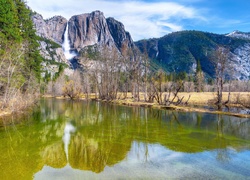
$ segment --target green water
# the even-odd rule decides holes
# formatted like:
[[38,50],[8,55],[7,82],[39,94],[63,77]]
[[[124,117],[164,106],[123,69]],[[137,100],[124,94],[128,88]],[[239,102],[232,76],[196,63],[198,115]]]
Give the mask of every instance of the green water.
[[[202,113],[189,113],[151,109],[147,108],[118,106],[97,102],[75,102],[64,100],[47,99],[41,101],[41,105],[35,109],[31,115],[23,116],[20,124],[13,124],[6,127],[0,126],[0,179],[102,179],[250,179],[250,119],[244,119],[233,117]],[[8,121],[14,121],[15,117]]]

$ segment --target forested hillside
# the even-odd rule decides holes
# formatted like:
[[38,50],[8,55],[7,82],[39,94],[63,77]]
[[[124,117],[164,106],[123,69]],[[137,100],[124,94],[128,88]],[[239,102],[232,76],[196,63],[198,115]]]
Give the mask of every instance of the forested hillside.
[[200,60],[201,67],[204,72],[210,77],[215,78],[215,62],[216,60],[214,55],[217,48],[219,47],[223,47],[229,50],[232,56],[232,57],[229,61],[234,68],[234,74],[230,74],[231,78],[235,79],[244,80],[248,80],[250,76],[249,71],[249,52],[250,40],[246,38],[239,38],[216,34],[198,31],[182,31],[178,32],[174,32],[163,37],[155,39],[143,40],[139,41],[135,43],[141,52],[145,53],[150,57],[152,61],[165,69],[166,71],[180,73],[178,72],[194,73],[196,69],[197,63]]
[[[29,100],[31,94],[35,94],[39,89],[37,85],[39,82],[41,73],[40,72],[40,64],[42,60],[38,49],[39,45],[37,42],[37,37],[33,28],[33,24],[30,17],[31,17],[32,11],[27,7],[25,2],[21,0],[0,0],[0,99],[1,97],[0,106],[1,109],[8,108],[14,108],[14,103],[16,109],[18,105],[17,102],[21,103],[23,98],[26,98],[25,101]],[[25,95],[29,95],[28,99]],[[24,106],[24,104],[19,106]]]

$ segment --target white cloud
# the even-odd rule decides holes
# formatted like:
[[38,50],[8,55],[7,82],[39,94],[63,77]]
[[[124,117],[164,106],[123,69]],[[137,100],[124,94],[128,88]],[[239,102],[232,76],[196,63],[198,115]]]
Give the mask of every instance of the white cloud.
[[58,0],[31,0],[27,3],[33,10],[43,15],[44,19],[49,18],[55,15],[62,15],[68,19],[72,16],[84,13],[89,13],[93,11],[98,10],[104,12],[105,17],[113,17],[118,20],[122,22],[125,26],[126,30],[130,32],[134,40],[138,40],[144,38],[159,37],[164,35],[169,32],[181,30],[183,29],[183,25],[181,25],[181,21],[186,19],[193,20],[205,21],[206,19],[202,16],[198,10],[191,7],[187,7],[179,3],[169,2],[154,2],[132,1],[124,1],[120,2],[116,1],[88,0],[64,0],[59,2]]

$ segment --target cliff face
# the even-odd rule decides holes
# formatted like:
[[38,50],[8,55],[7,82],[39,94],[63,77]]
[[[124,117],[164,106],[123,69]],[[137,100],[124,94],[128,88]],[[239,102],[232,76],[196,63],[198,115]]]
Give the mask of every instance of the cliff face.
[[40,38],[39,42],[40,46],[40,53],[44,59],[49,60],[55,61],[57,62],[68,63],[66,58],[63,52],[61,45],[63,42],[63,38],[67,23],[66,19],[60,16],[55,16],[52,18],[48,20],[44,20],[42,16],[40,14],[36,14],[32,16],[32,20],[34,24],[35,30],[36,28],[36,33]]
[[70,43],[72,48],[76,49],[78,51],[83,48],[87,46],[90,46],[95,44],[112,46],[114,43],[114,41],[111,35],[105,18],[102,12],[98,11],[96,11],[89,14],[83,14],[71,17],[68,24],[69,24],[69,37]]
[[100,47],[104,46],[108,46],[110,48],[114,48],[118,50],[122,53],[131,48],[135,47],[132,39],[129,33],[125,31],[124,25],[112,18],[106,19],[103,13],[99,11],[94,11],[94,12],[86,14],[77,15],[70,18],[68,25],[69,25],[69,37],[71,48],[76,49],[78,52],[86,47],[95,45]]
[[36,14],[32,16],[32,18],[36,31],[37,35],[44,38],[49,39],[59,44],[62,44],[63,42],[63,37],[66,27],[67,23],[67,19],[61,16],[55,16],[47,20],[44,20],[42,16],[40,14]]
[[69,61],[65,58],[66,48],[64,53],[63,50],[62,45],[65,49],[65,44],[64,40],[66,31],[68,24],[68,34],[67,34],[69,42],[69,52],[73,52],[77,57],[74,58],[74,62],[77,62],[73,65],[74,69],[76,65],[80,66],[85,63],[84,59],[89,56],[90,51],[98,54],[104,50],[112,51],[117,52],[121,55],[128,55],[128,52],[134,51],[136,47],[135,46],[131,37],[129,33],[125,31],[124,25],[113,18],[106,19],[103,13],[99,11],[93,11],[95,12],[72,16],[68,22],[66,18],[59,16],[55,16],[45,21],[42,16],[38,14],[33,15],[32,18],[37,35],[41,37],[40,44],[40,52],[44,59],[58,62],[63,63],[70,65]]
[[42,16],[38,14],[33,15],[32,18],[38,36],[47,39],[51,40],[55,42],[60,45],[62,45],[64,40],[64,34],[68,22],[68,35],[71,49],[75,50],[79,52],[86,47],[95,45],[101,49],[101,47],[106,46],[110,48],[114,48],[123,54],[125,54],[127,51],[135,48],[133,41],[129,33],[125,31],[124,25],[121,22],[117,21],[113,18],[108,18],[106,19],[103,13],[99,11],[93,11],[95,12],[78,15],[72,16],[67,23],[67,19],[61,16],[55,16],[45,21]]
[[36,33],[40,38],[38,42],[40,44],[40,48],[39,48],[41,56],[46,60],[42,63],[42,77],[44,77],[46,72],[52,75],[52,76],[59,71],[59,63],[70,65],[64,54],[63,47],[62,49],[63,38],[64,32],[67,24],[67,20],[64,18],[60,16],[56,16],[48,20],[44,20],[42,16],[39,14],[35,14],[31,17],[33,22],[33,23],[36,30]]
[[[217,47],[220,46],[230,49],[233,58],[229,62],[234,68],[234,78],[245,80],[250,78],[250,64],[249,60],[250,52],[250,33],[244,33],[236,31],[227,35],[221,35],[196,31],[184,31],[172,33],[160,38],[138,41],[135,45],[129,33],[125,31],[124,25],[113,18],[108,18],[106,19],[103,13],[99,11],[93,11],[95,12],[72,16],[68,22],[68,37],[71,51],[75,51],[78,56],[75,60],[79,59],[84,63],[85,57],[91,57],[108,47],[108,50],[114,50],[120,53],[120,55],[127,55],[139,48],[142,53],[148,54],[152,61],[160,67],[169,72],[181,72],[194,73],[196,68],[197,61],[200,61],[202,69],[208,76],[213,77],[215,76],[215,68],[213,56]],[[38,35],[43,38],[51,40],[61,46],[62,46],[64,39],[64,35],[67,24],[67,20],[60,16],[55,16],[48,20],[43,20],[42,16],[37,14],[32,17]],[[62,49],[58,49],[54,50],[48,46],[46,46],[41,41],[41,52],[46,59],[51,59],[60,62],[68,62],[62,53]]]
[[123,55],[124,54],[130,49],[134,49],[135,47],[135,46],[131,37],[129,33],[130,32],[125,31],[124,25],[120,22],[116,20],[113,18],[108,18],[106,19],[109,29],[109,30],[114,40],[116,46],[120,51]]

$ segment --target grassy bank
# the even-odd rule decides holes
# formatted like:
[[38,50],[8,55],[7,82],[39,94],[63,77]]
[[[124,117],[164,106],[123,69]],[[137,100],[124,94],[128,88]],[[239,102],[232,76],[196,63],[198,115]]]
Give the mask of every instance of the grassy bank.
[[32,108],[39,98],[40,96],[37,94],[25,94],[17,93],[16,96],[12,96],[12,97],[5,101],[1,101],[0,104],[0,118],[2,117],[9,116],[13,114],[21,114]]
[[[188,105],[182,106],[183,105],[176,106],[172,105],[168,106],[160,105],[155,102],[151,103],[146,102],[142,101],[134,101],[130,93],[128,96],[129,97],[125,99],[121,99],[110,101],[114,103],[121,105],[134,106],[149,107],[162,109],[166,109],[179,111],[192,112],[198,112],[209,113],[218,114],[229,115],[244,118],[250,118],[250,114],[242,114],[238,113],[226,112],[214,110],[210,110],[207,108],[203,108],[203,106],[205,106],[209,107],[214,106],[216,95],[215,93],[211,92],[207,92],[199,93],[195,92],[187,93],[183,92],[178,94],[180,97],[184,96],[183,101],[184,102],[188,100],[189,95],[192,95],[191,96],[188,102]],[[239,97],[242,100],[247,99],[250,97],[250,93],[249,92],[237,93],[239,92],[234,92],[232,93],[231,94],[231,103],[228,104],[229,107],[241,107],[241,105],[236,103],[239,101]],[[223,101],[227,101],[228,95],[228,93],[223,93]],[[140,98],[143,100],[143,93],[142,93]]]
[[[182,111],[187,111],[192,112],[190,111],[199,112],[204,112],[220,114],[232,115],[234,116],[250,118],[250,115],[246,114],[232,113],[228,112],[216,111],[217,110],[212,111],[206,108],[202,108],[202,106],[207,106],[209,107],[214,106],[215,101],[216,97],[216,93],[212,92],[201,92],[203,93],[192,92],[188,93],[184,92],[180,92],[182,93],[178,93],[179,97],[184,97],[183,102],[187,101],[189,96],[191,97],[190,98],[188,102],[188,105],[182,106],[173,106],[175,105],[167,106],[157,104],[157,102],[149,103],[144,101],[144,93],[140,93],[140,101],[136,101],[132,98],[132,94],[130,93],[127,94],[126,98],[123,97],[125,96],[121,93],[118,94],[118,99],[110,101],[109,102],[109,103],[113,103],[121,105],[132,106],[148,107],[164,109],[168,109]],[[233,107],[240,107],[242,106],[236,102],[241,101],[249,100],[250,94],[250,92],[232,92],[231,95],[231,100],[228,106]],[[3,109],[5,110],[0,110],[0,117],[7,116],[11,115],[14,111],[10,109]],[[89,95],[89,99],[96,100],[96,95],[93,93]],[[227,101],[228,95],[228,93],[223,93],[223,101]],[[53,96],[49,95],[45,95],[42,97],[49,98],[53,98]],[[59,97],[55,97],[60,99],[64,99],[66,98],[61,96]],[[80,99],[84,99],[86,98],[83,94]]]
[[[132,98],[132,94],[128,92],[125,98],[123,93],[118,93],[118,98],[115,100],[109,101],[97,99],[95,94],[93,93],[89,95],[89,99],[102,101],[110,103],[113,103],[121,105],[132,106],[149,107],[153,108],[166,109],[181,111],[192,112],[199,112],[230,115],[240,117],[246,118],[250,118],[250,114],[244,114],[228,112],[218,111],[216,109],[217,107],[215,106],[216,98],[216,93],[214,92],[200,92],[202,93],[192,92],[189,93],[185,92],[181,92],[177,95],[180,97],[184,97],[182,102],[186,102],[190,95],[190,98],[187,105],[180,105],[176,106],[172,105],[168,106],[160,105],[156,102],[149,103],[144,101],[144,93],[140,93],[140,101],[136,101]],[[231,94],[230,103],[226,105],[229,107],[244,107],[238,102],[242,102],[249,101],[250,99],[250,92],[232,92]],[[228,93],[224,92],[226,93],[223,93],[223,102],[227,101],[228,99]],[[209,107],[212,107],[216,110],[209,110],[208,106]],[[80,99],[84,99],[86,98],[83,94]],[[66,97],[55,97],[58,98],[63,99]],[[49,95],[48,95],[44,97],[53,97]],[[206,107],[208,108],[203,108]]]

